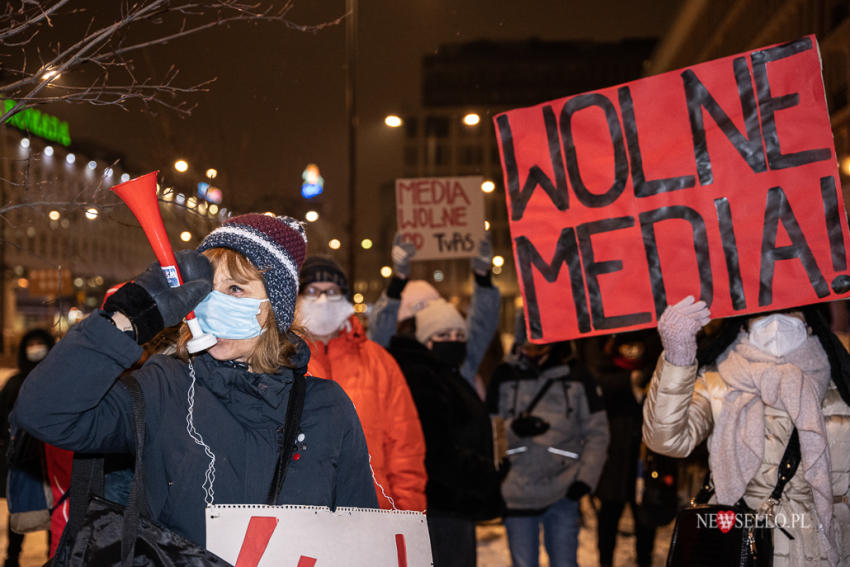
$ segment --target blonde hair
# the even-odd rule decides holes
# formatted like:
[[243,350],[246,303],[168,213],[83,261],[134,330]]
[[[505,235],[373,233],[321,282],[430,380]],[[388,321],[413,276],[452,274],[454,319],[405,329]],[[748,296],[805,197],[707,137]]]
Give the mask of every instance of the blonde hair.
[[[252,372],[269,374],[278,372],[281,367],[293,367],[292,359],[296,353],[296,343],[285,333],[278,330],[276,318],[270,304],[263,303],[265,314],[261,325],[265,331],[260,337],[253,350],[247,358],[247,362]],[[211,248],[201,253],[210,260],[215,271],[222,265],[236,282],[244,284],[256,280],[263,281],[264,287],[263,273],[241,254],[233,250],[225,248]],[[184,360],[188,360],[189,354],[186,345],[191,336],[188,326],[184,323],[180,327],[177,345],[177,355]],[[303,331],[294,324],[288,331],[299,333]]]

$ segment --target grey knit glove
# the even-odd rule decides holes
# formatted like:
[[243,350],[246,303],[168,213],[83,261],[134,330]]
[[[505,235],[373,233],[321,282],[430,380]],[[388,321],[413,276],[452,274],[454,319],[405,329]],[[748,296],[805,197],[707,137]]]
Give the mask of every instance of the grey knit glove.
[[396,234],[394,239],[391,253],[394,273],[400,278],[407,279],[410,273],[411,266],[410,262],[415,255],[416,249],[415,245],[411,243],[403,241],[401,234]]
[[676,304],[668,306],[659,319],[657,327],[663,345],[665,359],[670,363],[677,366],[688,366],[694,363],[697,349],[696,336],[700,329],[710,321],[710,313],[704,301],[695,301],[694,296],[688,296]]
[[493,248],[490,239],[489,234],[486,234],[485,237],[480,240],[478,246],[478,255],[471,259],[471,267],[475,273],[481,276],[486,276],[491,269],[493,256]]

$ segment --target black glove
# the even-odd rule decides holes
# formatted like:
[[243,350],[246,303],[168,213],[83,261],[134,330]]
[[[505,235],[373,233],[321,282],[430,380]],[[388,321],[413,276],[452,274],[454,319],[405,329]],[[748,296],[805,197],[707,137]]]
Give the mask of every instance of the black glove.
[[178,324],[213,288],[213,268],[208,259],[195,250],[183,250],[176,253],[177,264],[184,282],[181,286],[174,288],[170,287],[162,271],[159,263],[155,262],[144,272],[110,296],[103,308],[107,312],[121,312],[131,321],[139,345],[152,339],[161,329]]
[[566,498],[572,500],[580,500],[582,497],[590,492],[590,487],[582,481],[575,481],[567,488]]

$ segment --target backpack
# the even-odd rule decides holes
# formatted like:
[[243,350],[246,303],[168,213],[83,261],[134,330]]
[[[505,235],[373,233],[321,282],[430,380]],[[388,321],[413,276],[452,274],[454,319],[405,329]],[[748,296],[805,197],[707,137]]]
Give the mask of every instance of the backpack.
[[12,531],[21,534],[49,529],[53,510],[62,505],[68,493],[63,494],[62,498],[54,505],[52,492],[47,471],[44,444],[24,430],[12,428],[10,432],[10,443],[7,456],[9,466],[6,491],[9,514],[9,526]]

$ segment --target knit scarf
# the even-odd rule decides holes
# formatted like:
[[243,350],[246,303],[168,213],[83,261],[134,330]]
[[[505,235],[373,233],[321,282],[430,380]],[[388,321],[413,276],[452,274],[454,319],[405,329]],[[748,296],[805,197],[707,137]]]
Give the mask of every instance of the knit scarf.
[[819,526],[819,540],[832,566],[838,563],[837,530],[833,517],[833,498],[831,486],[831,466],[822,407],[822,403],[830,381],[830,365],[818,338],[810,336],[802,347],[781,357],[776,357],[759,349],[750,342],[747,334],[742,332],[718,364],[718,370],[728,389],[723,398],[710,443],[710,465],[718,502],[731,505],[744,495],[747,486],[762,464],[764,455],[765,405],[787,412],[799,433],[801,452],[801,465],[798,471],[812,488],[814,504]]

